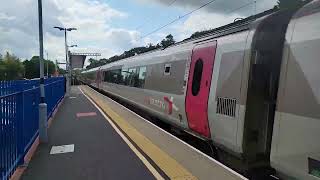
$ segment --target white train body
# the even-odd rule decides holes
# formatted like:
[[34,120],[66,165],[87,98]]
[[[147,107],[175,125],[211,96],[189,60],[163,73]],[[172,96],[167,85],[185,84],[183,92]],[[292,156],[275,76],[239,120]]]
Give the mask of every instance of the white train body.
[[[235,29],[228,25],[229,30],[217,30],[213,35],[180,43],[165,49],[151,52],[121,60],[83,72],[82,80],[123,100],[187,132],[212,142],[222,152],[220,159],[228,164],[244,171],[253,168],[271,165],[284,178],[311,179],[319,179],[320,144],[318,139],[320,136],[320,0],[315,0],[296,11],[275,12],[239,25]],[[238,168],[237,162],[241,162]]]

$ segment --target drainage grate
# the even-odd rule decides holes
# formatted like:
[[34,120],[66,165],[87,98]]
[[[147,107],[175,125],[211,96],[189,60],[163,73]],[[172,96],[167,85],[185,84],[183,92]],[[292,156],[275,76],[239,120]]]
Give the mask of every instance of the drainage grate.
[[216,112],[217,114],[221,114],[232,117],[235,117],[236,107],[236,103],[237,105],[236,99],[226,98],[218,97],[217,100],[217,107]]

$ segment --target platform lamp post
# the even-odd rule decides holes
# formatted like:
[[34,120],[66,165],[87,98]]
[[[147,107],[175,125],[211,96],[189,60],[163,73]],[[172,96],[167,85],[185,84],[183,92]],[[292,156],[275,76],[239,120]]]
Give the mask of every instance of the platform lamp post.
[[46,51],[47,59],[46,57],[47,61],[46,66],[47,72],[46,76],[47,74],[47,78],[49,78],[48,73],[49,75],[48,70],[49,62],[49,58],[48,51]]
[[45,101],[45,97],[44,80],[44,68],[43,49],[43,31],[42,12],[42,0],[38,0],[38,10],[39,30],[39,36],[40,54],[39,58],[40,64],[40,95],[39,114],[39,141],[42,143],[46,143],[48,142],[47,127],[47,105]]
[[75,28],[71,28],[57,27],[57,26],[53,28],[55,28],[61,30],[59,31],[64,31],[65,43],[65,48],[66,64],[66,68],[68,72],[67,82],[66,95],[66,96],[70,96],[71,84],[71,64],[68,59],[68,53],[67,36],[67,31],[78,30]]

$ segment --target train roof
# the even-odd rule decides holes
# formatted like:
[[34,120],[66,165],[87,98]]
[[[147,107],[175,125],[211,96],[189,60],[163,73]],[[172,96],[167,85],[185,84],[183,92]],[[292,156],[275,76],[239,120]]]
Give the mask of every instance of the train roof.
[[93,68],[92,69],[86,70],[80,73],[87,73],[97,71],[101,66]]

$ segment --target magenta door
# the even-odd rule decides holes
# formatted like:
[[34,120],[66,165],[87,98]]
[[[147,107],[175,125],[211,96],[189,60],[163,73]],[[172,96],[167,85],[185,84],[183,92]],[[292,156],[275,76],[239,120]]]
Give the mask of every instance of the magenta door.
[[203,44],[195,46],[193,50],[190,68],[187,88],[186,103],[186,112],[188,120],[189,127],[194,131],[206,137],[210,137],[210,131],[208,121],[208,102],[213,69],[214,65],[215,56],[217,43],[215,41]]

